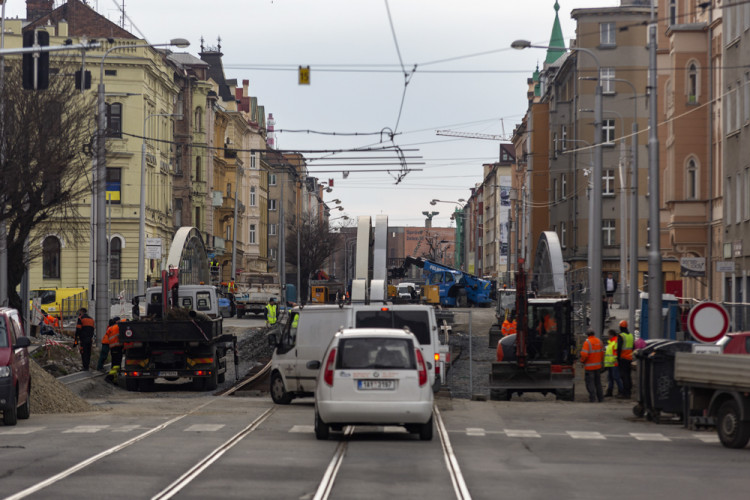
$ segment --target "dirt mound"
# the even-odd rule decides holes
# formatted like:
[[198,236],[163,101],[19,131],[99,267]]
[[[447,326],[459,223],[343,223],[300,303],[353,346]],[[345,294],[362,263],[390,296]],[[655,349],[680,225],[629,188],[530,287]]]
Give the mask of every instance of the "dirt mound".
[[37,362],[32,360],[30,363],[32,384],[31,399],[31,414],[76,413],[94,411],[93,407],[83,399],[69,390],[65,385],[43,369]]

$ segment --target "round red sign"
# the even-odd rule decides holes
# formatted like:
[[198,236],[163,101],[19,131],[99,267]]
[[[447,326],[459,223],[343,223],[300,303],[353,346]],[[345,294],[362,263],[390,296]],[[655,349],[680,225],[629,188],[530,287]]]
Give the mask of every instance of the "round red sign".
[[708,343],[714,343],[723,337],[727,332],[729,328],[730,322],[728,313],[721,305],[714,302],[707,301],[697,305],[690,310],[688,317],[688,327],[691,334],[697,341]]

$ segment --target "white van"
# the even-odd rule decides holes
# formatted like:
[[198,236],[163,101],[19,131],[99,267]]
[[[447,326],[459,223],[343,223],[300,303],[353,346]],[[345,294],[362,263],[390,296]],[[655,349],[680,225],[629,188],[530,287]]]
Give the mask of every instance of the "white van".
[[[352,304],[343,306],[333,305],[316,305],[293,309],[279,337],[275,334],[269,335],[269,343],[275,348],[273,353],[270,390],[273,401],[278,404],[287,404],[296,397],[312,396],[315,390],[318,369],[307,368],[308,361],[321,361],[327,347],[336,332],[344,328],[408,328],[420,342],[420,348],[427,363],[431,386],[435,391],[439,389],[441,369],[447,359],[448,347],[440,342],[438,328],[433,307],[424,305],[374,305]],[[295,314],[299,314],[296,328],[292,328]]]

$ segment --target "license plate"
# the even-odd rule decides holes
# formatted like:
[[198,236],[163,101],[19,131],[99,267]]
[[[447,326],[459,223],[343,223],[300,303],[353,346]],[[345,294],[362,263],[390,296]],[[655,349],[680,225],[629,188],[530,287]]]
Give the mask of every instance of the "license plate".
[[363,380],[358,380],[358,389],[363,390],[395,390],[395,380],[373,380],[365,379]]
[[178,372],[176,371],[160,371],[159,374],[160,377],[176,377],[178,376]]

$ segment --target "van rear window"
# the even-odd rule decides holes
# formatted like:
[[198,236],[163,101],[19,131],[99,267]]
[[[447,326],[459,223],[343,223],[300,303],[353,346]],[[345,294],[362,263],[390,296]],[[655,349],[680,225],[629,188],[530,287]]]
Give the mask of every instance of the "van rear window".
[[431,337],[429,327],[429,317],[426,311],[386,311],[374,310],[372,311],[357,311],[355,319],[355,328],[391,328],[402,329],[406,326],[415,335],[421,345],[431,345]]

